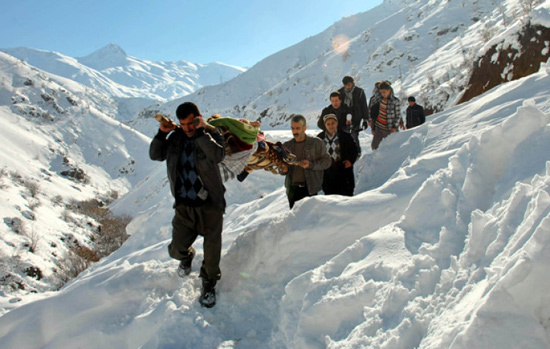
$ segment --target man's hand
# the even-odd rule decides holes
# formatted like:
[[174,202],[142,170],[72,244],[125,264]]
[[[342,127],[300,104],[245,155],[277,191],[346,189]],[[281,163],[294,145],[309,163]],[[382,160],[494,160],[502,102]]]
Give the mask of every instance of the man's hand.
[[171,124],[161,123],[160,126],[160,130],[163,132],[168,133],[174,130],[177,126],[176,124],[172,122]]
[[399,130],[396,128],[392,128],[390,132],[393,133],[395,133]]
[[305,160],[301,160],[299,164],[303,169],[305,169],[309,168],[310,164],[310,162],[309,161],[304,159]]
[[204,128],[206,125],[206,123],[202,117],[203,116],[197,116],[199,117],[195,117],[195,120],[194,118],[193,123],[197,129],[200,128]]
[[155,114],[155,119],[160,122],[160,130],[163,132],[167,133],[172,131],[177,127],[179,127],[169,118],[168,118],[161,114]]
[[349,168],[353,166],[353,164],[348,160],[344,160],[343,163],[345,168]]

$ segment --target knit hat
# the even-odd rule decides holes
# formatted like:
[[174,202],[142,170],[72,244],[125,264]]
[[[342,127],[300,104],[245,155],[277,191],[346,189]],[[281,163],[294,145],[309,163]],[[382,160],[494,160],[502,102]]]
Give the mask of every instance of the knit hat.
[[416,102],[416,100],[414,96],[410,96],[409,98],[408,96],[408,102]]
[[323,122],[325,123],[330,119],[334,119],[335,121],[339,121],[338,120],[335,114],[328,114],[323,117]]

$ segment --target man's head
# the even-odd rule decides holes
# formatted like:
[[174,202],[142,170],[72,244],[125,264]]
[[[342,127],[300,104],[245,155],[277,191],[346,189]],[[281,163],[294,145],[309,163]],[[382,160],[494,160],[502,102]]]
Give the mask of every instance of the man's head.
[[335,114],[328,114],[326,115],[325,115],[323,120],[325,125],[326,131],[329,136],[333,136],[336,132],[338,127],[338,120]]
[[354,86],[354,79],[350,76],[345,76],[342,80],[342,82],[344,86],[346,91],[350,92]]
[[342,101],[342,97],[338,91],[337,91],[330,93],[330,100],[331,104],[334,109],[339,109],[341,105]]
[[291,129],[294,139],[298,142],[304,141],[305,139],[305,132],[307,128],[306,121],[305,117],[302,115],[296,115],[292,117],[291,122]]
[[391,87],[388,83],[384,82],[380,84],[379,89],[381,94],[384,99],[388,99],[390,97],[391,93]]
[[409,98],[408,96],[408,103],[410,107],[411,105],[411,107],[415,105],[416,101],[414,96],[410,96]]
[[188,137],[193,137],[196,131],[196,127],[194,123],[194,119],[201,116],[199,109],[194,103],[190,102],[183,102],[176,110],[176,115],[178,119],[183,130]]

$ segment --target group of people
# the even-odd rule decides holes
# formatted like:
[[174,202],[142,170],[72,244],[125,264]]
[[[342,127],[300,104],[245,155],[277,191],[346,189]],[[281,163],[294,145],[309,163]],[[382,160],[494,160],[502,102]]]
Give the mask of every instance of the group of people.
[[423,107],[417,104],[413,96],[408,98],[409,106],[406,111],[406,124],[402,121],[399,100],[394,94],[391,85],[388,81],[377,81],[368,106],[364,90],[356,85],[352,76],[345,76],[342,81],[344,87],[330,94],[330,105],[323,109],[317,123],[322,132],[315,137],[305,135],[307,127],[305,118],[301,115],[294,116],[291,120],[292,139],[284,144],[298,158],[297,166],[288,166],[282,174],[286,175],[285,185],[290,208],[294,206],[295,202],[307,196],[314,196],[322,189],[326,195],[334,194],[352,196],[355,188],[353,165],[361,153],[359,133],[370,126],[373,137],[371,146],[374,151],[383,139],[392,133],[397,132],[399,127],[410,129],[426,122]]
[[[176,116],[180,124],[161,122],[159,130],[150,144],[149,155],[152,160],[166,161],[171,192],[175,200],[174,206],[175,212],[172,222],[172,240],[168,247],[169,256],[179,261],[178,275],[183,278],[191,273],[195,250],[192,245],[200,234],[204,238],[204,256],[199,274],[202,284],[199,302],[202,306],[210,308],[216,304],[216,285],[221,276],[220,264],[222,240],[223,215],[226,207],[224,196],[225,189],[218,165],[225,159],[224,137],[214,127],[208,127],[199,110],[198,106],[190,102],[185,102],[176,108]],[[300,199],[315,195],[322,189],[325,194],[353,195],[355,186],[353,166],[360,154],[359,133],[370,126],[373,134],[372,148],[376,150],[382,139],[396,131],[402,122],[399,101],[394,95],[390,84],[384,81],[377,84],[368,106],[364,90],[356,86],[352,77],[346,76],[342,81],[344,86],[339,90],[330,94],[331,105],[323,109],[317,125],[322,131],[315,137],[306,135],[307,124],[304,116],[296,115],[291,120],[292,139],[283,144],[296,157],[292,164],[283,164],[281,174],[286,175],[285,186],[290,208]],[[425,118],[422,107],[415,104],[414,97],[409,97],[409,108],[407,108],[406,127],[410,128],[423,123]]]

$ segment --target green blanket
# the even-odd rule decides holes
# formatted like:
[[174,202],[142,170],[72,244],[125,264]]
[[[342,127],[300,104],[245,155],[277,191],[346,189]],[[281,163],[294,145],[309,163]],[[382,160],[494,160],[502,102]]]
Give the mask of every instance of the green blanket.
[[216,127],[226,127],[229,131],[232,134],[244,142],[251,145],[255,143],[259,132],[260,128],[246,123],[234,118],[226,117],[209,120],[208,122],[209,124]]

